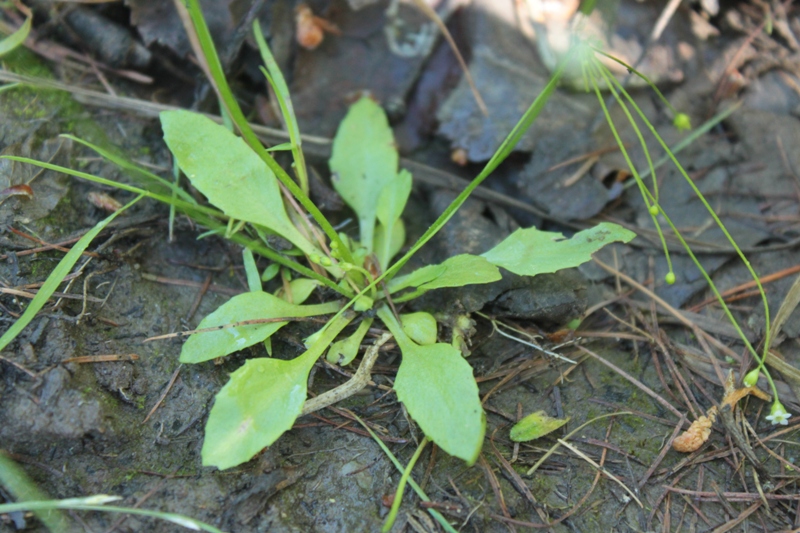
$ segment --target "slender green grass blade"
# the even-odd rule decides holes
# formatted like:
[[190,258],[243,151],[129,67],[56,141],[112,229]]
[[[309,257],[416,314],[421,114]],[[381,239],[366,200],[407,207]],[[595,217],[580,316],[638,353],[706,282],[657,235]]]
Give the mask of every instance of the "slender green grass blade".
[[399,260],[380,277],[374,283],[393,277],[408,260],[444,226],[478,186],[510,155],[522,137],[543,110],[545,105],[556,88],[566,65],[572,55],[568,55],[554,72],[549,82],[526,111],[518,122],[477,177],[467,186],[400,260]]
[[297,175],[301,188],[307,195],[309,191],[307,170],[302,149],[302,141],[289,90],[284,78],[263,36],[258,19],[253,21],[253,30],[258,47],[267,70],[264,74],[274,91],[285,122],[290,139],[290,143],[293,154],[295,171]]
[[248,282],[248,289],[252,292],[258,292],[262,290],[261,280],[252,250],[245,248],[243,250],[243,262],[245,270],[247,282]]
[[[365,429],[375,441],[401,474],[406,470],[401,463],[386,445],[363,420],[354,413],[350,412],[354,417]],[[444,518],[444,516],[435,509],[429,508],[428,512],[433,516],[443,529],[449,533],[458,533],[456,529]],[[425,502],[430,502],[431,500],[418,484],[410,477],[408,483],[412,488],[420,499]]]
[[0,41],[0,57],[12,51],[19,46],[24,43],[30,32],[32,27],[32,13],[28,11],[25,21],[15,32]]
[[80,138],[67,134],[63,134],[59,136],[69,139],[85,146],[96,152],[104,158],[115,164],[133,177],[145,183],[156,183],[168,191],[171,191],[173,195],[180,196],[182,200],[195,205],[197,204],[196,200],[187,192],[179,187],[176,183],[172,183],[149,171],[137,165],[113,150],[101,147]]
[[226,215],[217,210],[196,204],[192,202],[188,202],[168,196],[148,191],[144,189],[96,176],[69,168],[19,156],[0,156],[2,158],[29,164],[69,175],[92,182],[112,187],[130,192],[163,202],[169,205],[174,205],[179,209],[194,217],[197,214],[204,214],[215,218],[228,219]]
[[141,195],[99,223],[79,240],[62,259],[49,276],[20,318],[0,337],[0,352],[27,326],[56,290],[63,279],[70,271],[94,238],[116,218],[141,199]]
[[396,520],[402,501],[406,486],[413,470],[422,452],[429,442],[426,436],[420,443],[418,447],[401,476],[390,511],[386,518],[381,530],[382,533],[388,533],[392,528]]
[[[30,501],[17,503],[0,505],[0,513],[7,513],[15,511],[38,511],[56,509],[93,511],[130,514],[161,519],[194,531],[205,531],[209,533],[224,533],[222,530],[200,521],[180,514],[141,509],[101,505],[95,502],[113,501],[120,498],[100,495],[83,498],[74,498],[59,500]],[[50,528],[53,532],[60,533],[69,530],[62,527]]]
[[[225,225],[220,223],[218,219],[227,220],[227,216],[217,210],[178,199],[150,192],[140,188],[110,180],[68,168],[27,158],[14,156],[0,156],[7,159],[35,165],[40,167],[59,172],[92,182],[113,187],[154,199],[175,207],[190,216],[200,224],[209,228],[215,233],[224,233]],[[230,236],[230,240],[238,243],[271,260],[295,271],[304,276],[315,279],[329,288],[346,296],[350,297],[352,293],[338,285],[329,279],[300,264],[289,259],[268,248],[256,240],[251,239],[239,232]]]
[[[0,449],[0,484],[20,502],[12,505],[21,506],[20,511],[35,509],[25,506],[36,502],[30,500],[39,500],[46,499],[47,495],[40,490],[28,477],[26,473],[10,458]],[[69,531],[69,521],[65,515],[52,508],[35,510],[37,518],[52,532]],[[13,511],[4,509],[5,505],[0,505],[0,514]]]

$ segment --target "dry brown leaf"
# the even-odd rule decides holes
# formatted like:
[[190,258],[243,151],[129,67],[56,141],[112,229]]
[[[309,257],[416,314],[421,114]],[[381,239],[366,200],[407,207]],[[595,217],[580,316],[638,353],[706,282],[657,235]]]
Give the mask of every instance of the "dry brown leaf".
[[673,440],[672,446],[677,452],[690,453],[696,451],[707,441],[710,436],[712,426],[716,418],[716,408],[712,407],[708,412],[708,416],[702,416],[692,423],[690,428]]

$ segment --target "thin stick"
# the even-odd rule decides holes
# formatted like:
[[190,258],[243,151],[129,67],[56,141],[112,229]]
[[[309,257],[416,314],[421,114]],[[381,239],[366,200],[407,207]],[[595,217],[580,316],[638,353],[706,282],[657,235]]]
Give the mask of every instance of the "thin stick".
[[25,373],[32,378],[36,379],[38,377],[37,374],[31,371],[20,364],[0,354],[0,361],[4,361]]
[[618,478],[609,472],[603,467],[599,465],[593,460],[578,449],[562,439],[556,439],[563,446],[567,448],[584,460],[596,469],[601,472],[621,486],[637,503],[643,509],[643,505],[636,495]]
[[642,489],[663,460],[667,453],[671,448],[672,443],[683,428],[683,419],[681,423],[677,424],[672,434],[668,440],[664,445],[661,451],[656,459],[647,470],[638,484],[638,488]]
[[693,323],[688,319],[678,310],[644,286],[629,276],[613,268],[595,257],[593,259],[596,264],[611,274],[619,277],[627,283],[650,297],[672,314],[682,323],[689,328],[693,328]]
[[[793,266],[771,274],[760,277],[762,285],[775,281],[796,273],[800,272],[800,264]],[[733,295],[756,287],[756,281],[750,281],[727,290],[720,292],[723,299]],[[697,312],[708,305],[719,301],[714,297],[705,300],[688,309],[690,311]]]
[[[718,495],[716,492],[697,491],[676,487],[664,486],[667,491],[688,495],[700,501],[718,501],[720,495],[729,501],[752,501],[761,500],[761,495],[757,493],[731,492],[722,492]],[[783,494],[765,493],[763,496],[769,500],[787,500],[791,501],[800,500],[800,494]]]
[[339,386],[333,389],[308,400],[304,404],[301,416],[317,411],[352,396],[365,387],[369,382],[371,378],[371,370],[377,359],[381,347],[392,338],[392,334],[387,332],[382,334],[374,344],[367,350],[356,372],[351,379]]
[[[12,227],[7,228],[15,234],[19,236],[37,243],[43,246],[42,250],[55,249],[66,253],[70,250],[57,244],[51,244],[41,239],[21,231]],[[84,251],[82,255],[100,258],[100,255],[94,252]],[[67,243],[76,242],[80,239],[76,237],[73,241],[72,239]],[[23,253],[18,251],[17,255],[21,255]],[[24,252],[33,253],[27,250]]]
[[468,83],[478,106],[484,116],[489,117],[488,108],[483,100],[471,75],[467,65],[449,31],[435,10],[431,7],[423,0],[413,0],[416,7],[426,15],[440,30],[454,53]]
[[[168,278],[160,276],[156,276],[145,272],[141,274],[141,277],[146,280],[169,285],[182,286],[202,289],[203,283],[182,279]],[[242,293],[242,290],[211,284],[208,289],[209,291],[230,296],[234,296]]]
[[98,355],[78,356],[65,359],[60,362],[61,364],[74,363],[82,364],[87,363],[113,362],[124,361],[131,361],[138,360],[139,356],[136,354],[108,354],[106,355]]
[[191,320],[194,315],[199,307],[201,303],[211,284],[212,278],[211,273],[208,273],[189,311],[186,316],[187,321]]
[[169,392],[172,388],[178,377],[181,369],[183,365],[179,364],[170,379],[167,385],[162,393],[153,407],[149,412],[146,417],[142,422],[142,424],[148,423],[147,422],[160,406]]
[[[634,413],[627,411],[620,411],[622,412],[610,413],[601,415],[590,420],[579,426],[568,434],[564,436],[565,440],[570,438],[585,427],[598,420],[614,416],[629,415],[633,415]],[[530,476],[539,468],[544,461],[557,451],[559,445],[554,445],[545,453],[534,466],[526,472],[526,475]]]
[[484,315],[481,315],[489,319],[493,326],[494,330],[502,336],[515,341],[526,346],[533,348],[554,358],[574,365],[578,365],[575,361],[548,350],[538,345],[503,332],[498,326],[498,324],[513,330],[515,330],[502,322],[496,321]]

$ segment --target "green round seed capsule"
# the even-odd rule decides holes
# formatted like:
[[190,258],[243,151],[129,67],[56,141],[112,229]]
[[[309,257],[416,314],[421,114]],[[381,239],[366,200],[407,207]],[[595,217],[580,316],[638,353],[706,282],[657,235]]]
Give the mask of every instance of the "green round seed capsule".
[[658,206],[656,205],[651,205],[649,208],[649,212],[652,216],[656,216],[658,215],[660,211]]
[[676,280],[676,275],[672,272],[668,272],[670,273],[666,274],[665,279],[666,283],[670,285],[674,284]]
[[673,123],[674,127],[679,131],[686,131],[691,130],[691,123],[690,119],[688,115],[684,113],[678,113],[675,117]]

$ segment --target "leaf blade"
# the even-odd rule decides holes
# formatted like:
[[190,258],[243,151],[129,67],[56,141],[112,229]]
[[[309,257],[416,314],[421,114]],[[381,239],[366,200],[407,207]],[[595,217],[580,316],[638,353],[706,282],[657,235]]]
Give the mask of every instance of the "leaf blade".
[[38,312],[52,295],[86,249],[102,230],[116,218],[141,199],[142,195],[135,199],[97,224],[78,241],[61,260],[43,284],[24,312],[0,338],[0,351],[6,347],[33,319]]
[[301,412],[306,399],[308,375],[316,360],[351,320],[353,316],[346,316],[328,323],[322,334],[311,347],[295,359],[285,360],[266,358],[252,359],[231,375],[230,381],[221,389],[209,414],[202,451],[203,464],[225,469],[248,461],[263,448],[272,444],[286,431],[290,429]]
[[231,375],[231,380],[218,392],[205,429],[205,439],[202,451],[203,464],[225,469],[246,462],[262,449],[271,444],[290,428],[301,411],[307,394],[306,385],[308,374],[315,360],[302,356],[289,361],[269,358],[251,359]]
[[394,385],[398,398],[428,437],[449,454],[462,459],[470,465],[475,462],[482,446],[486,420],[480,401],[477,384],[471,367],[455,347],[442,343],[425,346],[420,346],[410,341],[401,343],[403,358]]
[[395,301],[402,302],[415,298],[427,291],[440,288],[457,287],[474,284],[484,284],[500,280],[502,276],[498,268],[484,257],[467,254],[461,254],[448,259],[439,265],[430,265],[422,268],[405,276],[393,279],[389,284],[389,291],[395,292],[403,288],[416,285],[418,290],[399,296]]
[[369,98],[364,97],[351,106],[345,118],[340,125],[333,142],[332,153],[329,165],[333,175],[333,186],[343,199],[356,213],[359,219],[361,244],[372,251],[374,226],[377,214],[377,205],[382,190],[396,176],[399,158],[394,142],[394,137],[385,114],[379,105]]
[[277,179],[271,169],[247,145],[245,141],[203,115],[183,110],[163,111],[160,116],[165,141],[178,162],[179,166],[195,187],[207,197],[210,202],[232,218],[258,224],[279,234],[307,253],[318,253],[317,248],[301,235],[286,213]]
[[30,10],[29,11],[26,6],[25,10],[26,18],[22,25],[15,31],[6,37],[0,40],[0,57],[12,51],[16,48],[24,43],[30,33],[32,26],[33,16]]
[[538,411],[528,415],[516,423],[512,428],[510,432],[510,437],[513,442],[525,442],[537,439],[552,432],[566,424],[570,420],[570,416],[565,419],[557,419],[549,416],[543,411]]
[[577,233],[570,239],[564,239],[561,233],[540,231],[536,228],[518,229],[496,246],[481,256],[493,264],[504,268],[518,275],[533,276],[544,273],[552,273],[565,268],[575,267],[590,260],[592,254],[604,246],[617,241],[628,242],[635,237],[634,233],[615,224],[604,222],[594,227]]
[[[339,309],[337,303],[313,305],[295,305],[265,292],[249,292],[235,296],[201,321],[197,329],[217,327],[249,320],[288,317],[306,317],[335,312]],[[199,363],[238,351],[263,341],[289,322],[276,322],[239,326],[194,334],[183,344],[179,361],[186,363]]]

